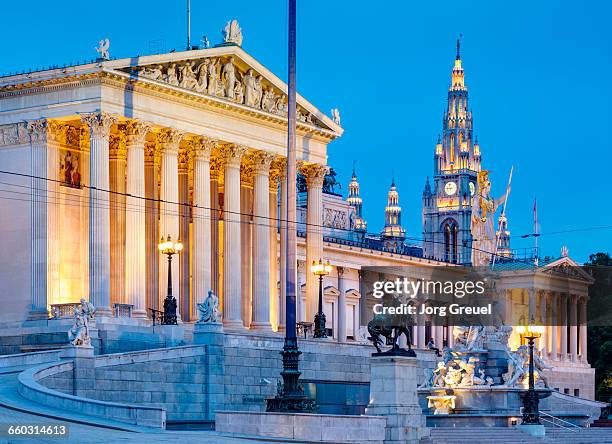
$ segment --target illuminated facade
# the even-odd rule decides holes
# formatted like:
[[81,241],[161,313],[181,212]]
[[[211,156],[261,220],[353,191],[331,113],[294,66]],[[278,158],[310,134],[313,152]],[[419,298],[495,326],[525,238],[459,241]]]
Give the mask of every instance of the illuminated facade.
[[381,239],[387,251],[401,251],[405,240],[405,231],[401,224],[401,208],[399,205],[399,195],[393,178],[388,194],[387,205],[385,209],[385,225],[381,233]]
[[455,263],[468,263],[471,259],[471,246],[472,242],[471,231],[471,199],[475,192],[477,184],[477,174],[481,167],[481,157],[479,144],[473,133],[472,113],[468,106],[468,92],[465,82],[458,40],[456,59],[452,70],[451,83],[449,88],[447,109],[444,113],[442,137],[438,139],[435,150],[434,161],[433,190],[427,178],[423,196],[423,253],[424,257]]

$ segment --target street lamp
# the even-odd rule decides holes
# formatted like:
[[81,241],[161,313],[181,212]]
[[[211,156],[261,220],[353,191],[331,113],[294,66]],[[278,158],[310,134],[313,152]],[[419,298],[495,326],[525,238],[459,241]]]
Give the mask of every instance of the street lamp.
[[315,275],[319,276],[319,288],[318,311],[314,319],[314,338],[327,338],[325,323],[326,323],[326,318],[323,309],[323,277],[331,272],[331,266],[328,260],[324,264],[321,258],[318,262],[313,261],[311,268],[311,270]]
[[528,340],[529,351],[530,355],[529,366],[529,386],[527,392],[522,395],[523,401],[523,414],[522,425],[541,425],[539,419],[539,394],[535,391],[534,370],[534,343],[535,339],[540,338],[545,329],[545,326],[536,325],[533,316],[527,326],[518,326],[517,331],[522,337]]
[[176,300],[172,294],[172,269],[171,264],[173,255],[178,253],[183,249],[183,245],[180,241],[174,242],[171,239],[169,234],[166,239],[162,237],[158,246],[159,251],[168,256],[168,268],[167,295],[164,301],[164,311],[162,324],[167,325],[177,325],[177,317],[176,313],[177,305]]

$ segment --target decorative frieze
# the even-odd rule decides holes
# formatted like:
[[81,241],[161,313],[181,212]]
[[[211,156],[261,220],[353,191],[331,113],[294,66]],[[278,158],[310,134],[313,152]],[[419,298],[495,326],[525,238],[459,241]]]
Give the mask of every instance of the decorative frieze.
[[24,122],[19,122],[19,123],[4,125],[0,125],[0,146],[8,146],[24,144],[30,143],[30,133],[28,129],[28,123]]
[[[141,77],[211,96],[220,97],[241,104],[270,113],[286,117],[288,112],[287,97],[284,93],[269,82],[252,68],[242,68],[237,64],[234,55],[224,57],[215,57],[143,66],[134,68]],[[321,127],[322,125],[314,115],[302,107],[298,105],[297,118],[299,122]]]

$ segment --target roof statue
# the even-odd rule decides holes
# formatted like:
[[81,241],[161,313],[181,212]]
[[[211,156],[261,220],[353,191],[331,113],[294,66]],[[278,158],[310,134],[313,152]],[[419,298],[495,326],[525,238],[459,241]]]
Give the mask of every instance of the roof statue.
[[341,118],[340,113],[338,108],[332,108],[331,111],[333,122],[339,125],[341,125]]
[[222,41],[226,44],[235,44],[241,47],[243,39],[242,32],[236,19],[227,22],[226,26],[222,32],[224,41]]
[[108,38],[106,38],[99,41],[99,45],[95,49],[97,53],[98,51],[99,57],[99,59],[105,60],[109,60],[110,56],[109,52],[110,42]]

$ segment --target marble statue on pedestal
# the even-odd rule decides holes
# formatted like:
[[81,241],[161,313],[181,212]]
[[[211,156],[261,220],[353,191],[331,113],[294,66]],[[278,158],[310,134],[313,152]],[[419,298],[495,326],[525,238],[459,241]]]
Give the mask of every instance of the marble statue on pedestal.
[[197,306],[200,313],[200,318],[198,323],[221,323],[221,314],[219,306],[219,300],[217,296],[209,289],[208,295],[203,303],[198,303]]
[[74,310],[74,324],[68,333],[68,337],[71,344],[75,346],[91,346],[91,340],[89,332],[89,321],[95,317],[95,307],[84,299],[80,299],[80,305]]

